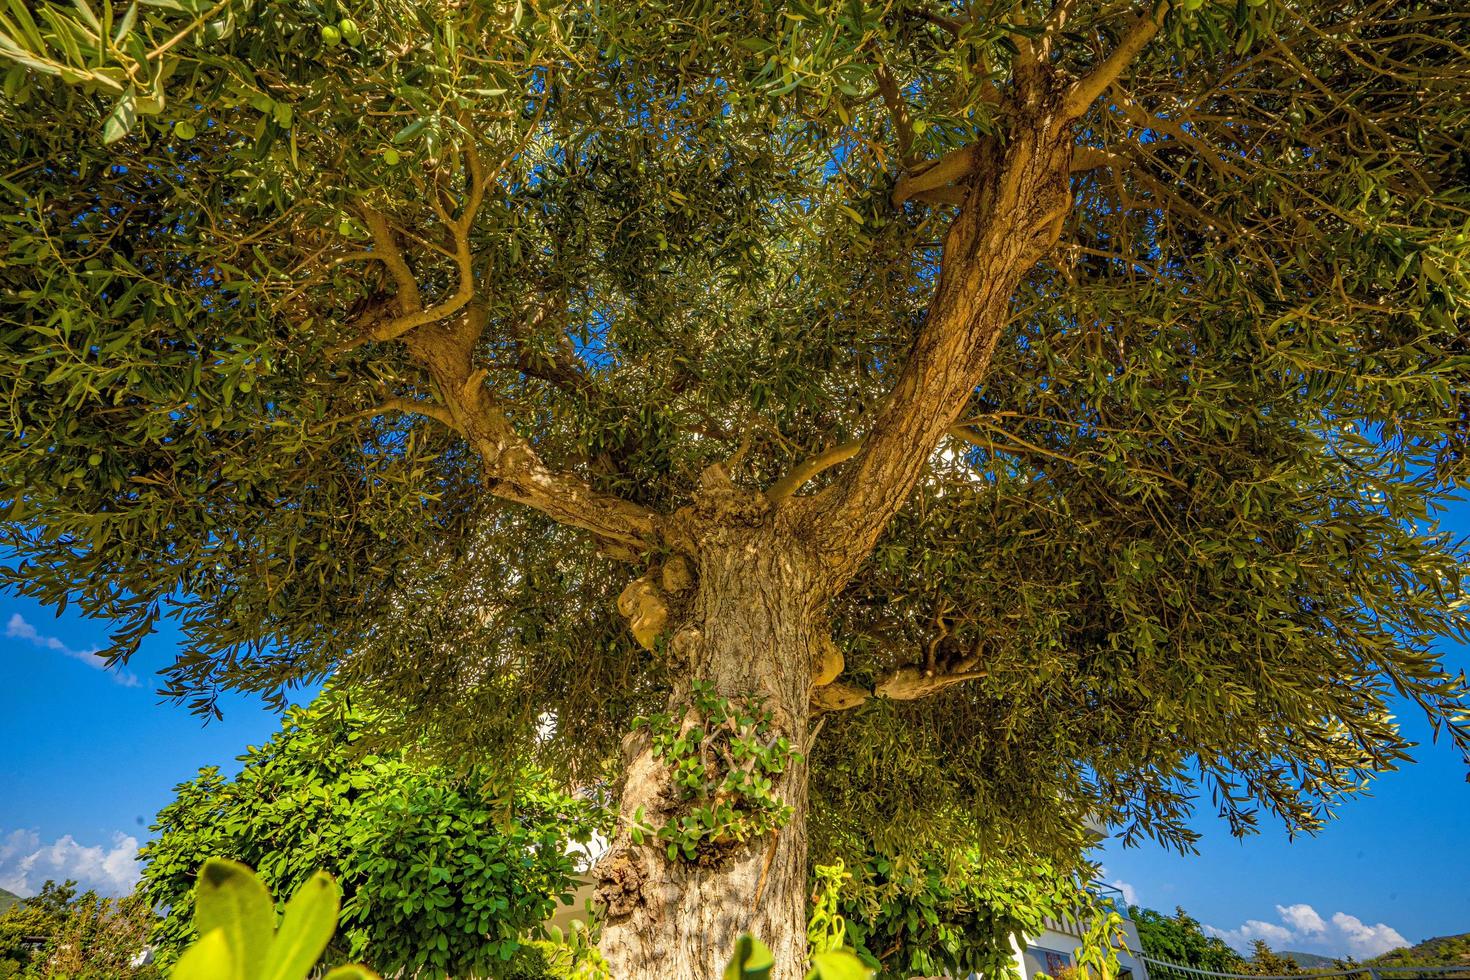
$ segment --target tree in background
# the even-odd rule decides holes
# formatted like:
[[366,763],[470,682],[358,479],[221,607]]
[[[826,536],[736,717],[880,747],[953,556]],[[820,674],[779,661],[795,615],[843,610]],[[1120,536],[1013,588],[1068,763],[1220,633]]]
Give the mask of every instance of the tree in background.
[[1269,977],[1303,975],[1309,972],[1301,967],[1297,962],[1288,955],[1283,955],[1275,951],[1262,939],[1252,940],[1252,949],[1250,957],[1246,962],[1246,972]]
[[1177,907],[1173,916],[1168,916],[1152,909],[1130,906],[1129,915],[1136,928],[1144,955],[1175,964],[1218,973],[1245,973],[1246,962],[1244,958],[1219,938],[1205,935],[1200,924],[1181,907]]
[[154,906],[170,910],[154,932],[160,963],[169,964],[193,941],[193,888],[204,856],[227,857],[250,865],[282,900],[319,869],[329,872],[344,889],[341,923],[333,942],[336,959],[362,959],[387,976],[404,969],[416,976],[501,975],[521,951],[523,935],[535,932],[574,888],[577,866],[573,844],[587,841],[598,824],[598,809],[555,790],[545,775],[527,771],[511,783],[491,785],[481,770],[460,772],[433,764],[409,748],[386,755],[373,754],[366,741],[384,717],[331,690],[305,709],[293,709],[267,745],[248,749],[240,775],[227,781],[213,766],[176,788],[176,798],[160,812],[153,828],[157,836],[144,847],[142,892]]
[[332,672],[408,709],[407,725],[476,764],[528,756],[582,783],[618,772],[619,832],[599,869],[603,951],[620,979],[703,980],[718,973],[741,928],[771,943],[780,980],[801,975],[808,861],[959,846],[1064,870],[1080,865],[1083,818],[1187,848],[1192,801],[1208,794],[1239,834],[1263,811],[1301,832],[1408,754],[1389,697],[1409,698],[1463,750],[1465,690],[1432,647],[1466,631],[1459,550],[1435,527],[1431,509],[1466,471],[1466,90],[1470,16],[1455,0],[1102,0],[492,3],[187,0],[127,8],[46,0],[5,11],[0,355],[6,585],[116,621],[114,656],[125,657],[171,608],[186,634],[167,689],[204,713],[222,688],[266,693]]
[[90,890],[78,894],[73,880],[59,884],[47,880],[38,896],[21,899],[0,913],[0,980],[156,980],[161,976],[156,967],[141,962],[148,943],[148,936],[157,918],[146,898],[138,892],[119,898],[103,898]]

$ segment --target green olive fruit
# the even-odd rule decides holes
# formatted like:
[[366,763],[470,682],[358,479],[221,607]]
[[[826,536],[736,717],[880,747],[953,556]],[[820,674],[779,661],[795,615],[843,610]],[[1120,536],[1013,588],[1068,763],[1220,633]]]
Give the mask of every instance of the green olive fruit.
[[186,141],[194,139],[197,134],[196,128],[192,123],[187,120],[178,120],[173,127],[173,132],[176,137],[181,140]]
[[401,158],[399,152],[395,149],[391,147],[384,150],[382,154],[383,161],[389,166],[395,166],[399,163]]
[[358,25],[351,18],[344,18],[337,25],[342,37],[349,45],[354,46],[358,45],[361,40],[361,34]]
[[320,35],[323,42],[329,47],[336,47],[342,42],[342,33],[336,26],[326,25],[320,29]]
[[103,460],[102,454],[93,452],[88,458],[88,466],[95,468],[101,464]]

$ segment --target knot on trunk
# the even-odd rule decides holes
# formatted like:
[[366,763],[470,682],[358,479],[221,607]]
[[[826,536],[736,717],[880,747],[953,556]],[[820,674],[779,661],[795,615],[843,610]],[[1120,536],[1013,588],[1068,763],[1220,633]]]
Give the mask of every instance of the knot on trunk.
[[643,889],[648,877],[641,860],[625,848],[610,854],[598,864],[598,882],[595,892],[596,901],[604,908],[606,916],[610,918],[621,918],[632,914],[644,900]]
[[700,476],[700,487],[692,503],[675,514],[673,524],[680,529],[689,543],[696,545],[707,542],[722,529],[761,527],[768,519],[772,511],[772,503],[763,492],[736,486],[723,465],[717,464],[706,469]]
[[688,561],[683,555],[674,555],[665,562],[662,568],[660,577],[662,586],[665,591],[671,594],[677,595],[691,590],[695,584],[695,574]]
[[820,712],[828,712],[846,710],[857,707],[870,697],[870,693],[867,689],[845,682],[835,681],[826,685],[814,688],[811,693],[810,702],[813,710]]
[[811,683],[813,687],[819,688],[832,683],[841,673],[846,662],[841,651],[830,638],[824,635],[820,635],[815,641],[812,656],[812,670]]
[[672,602],[675,598],[692,590],[695,584],[695,574],[688,560],[680,555],[674,555],[659,568],[654,568],[628,584],[619,596],[617,605],[619,613],[629,622],[630,629],[641,646],[653,651],[658,637],[664,632],[670,618]]
[[669,607],[664,594],[654,582],[655,574],[651,572],[629,583],[619,596],[617,604],[619,613],[629,622],[630,628],[639,644],[650,651],[654,650],[657,637],[662,633],[669,619]]

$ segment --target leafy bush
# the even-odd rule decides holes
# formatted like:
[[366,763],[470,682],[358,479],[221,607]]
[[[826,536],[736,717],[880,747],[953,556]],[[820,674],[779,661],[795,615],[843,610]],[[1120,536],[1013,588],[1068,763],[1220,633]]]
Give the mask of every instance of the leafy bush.
[[[1073,875],[1059,873],[1043,862],[1024,862],[1014,865],[982,860],[978,855],[932,851],[917,860],[872,852],[853,872],[851,883],[842,886],[840,904],[847,940],[861,958],[884,978],[942,974],[964,976],[972,972],[991,977],[1008,977],[1014,972],[1012,939],[1040,933],[1044,918],[1070,918],[1086,922],[1103,922],[1091,897]],[[1109,945],[1101,930],[1094,943],[1101,949]]]
[[145,847],[144,890],[150,901],[171,911],[155,932],[161,961],[169,962],[197,937],[192,922],[193,875],[200,855],[219,855],[252,865],[266,885],[279,893],[297,889],[320,868],[335,876],[344,891],[339,932],[327,959],[337,963],[348,957],[368,959],[385,972],[409,971],[426,978],[453,974],[500,975],[523,947],[519,936],[541,924],[574,886],[575,861],[568,853],[570,842],[589,839],[600,811],[557,791],[549,780],[533,772],[523,773],[504,791],[483,771],[457,772],[417,760],[411,750],[383,756],[362,749],[363,737],[380,716],[336,693],[327,693],[308,709],[292,711],[282,730],[265,746],[248,750],[240,776],[228,781],[213,767],[178,788],[176,799],[161,811],[153,829],[160,835]]
[[[77,894],[74,881],[45,883],[40,894],[11,904],[0,916],[0,980],[156,980],[159,974],[153,965],[132,965],[146,945],[146,937],[156,918],[146,900],[138,894],[117,898],[99,897],[93,890]],[[31,948],[36,939],[42,942],[40,948]]]
[[1152,957],[1192,968],[1215,972],[1247,973],[1248,962],[1243,957],[1218,937],[1206,936],[1199,922],[1179,906],[1172,917],[1155,910],[1133,906],[1130,910],[1130,916],[1135,925],[1144,953]]

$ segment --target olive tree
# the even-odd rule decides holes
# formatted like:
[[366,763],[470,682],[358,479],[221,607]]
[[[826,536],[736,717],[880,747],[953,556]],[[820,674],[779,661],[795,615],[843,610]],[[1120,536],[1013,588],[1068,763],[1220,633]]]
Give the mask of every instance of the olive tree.
[[116,622],[113,655],[123,659],[168,611],[187,635],[164,690],[205,713],[222,687],[266,694],[330,672],[401,702],[418,731],[481,761],[528,751],[581,783],[614,778],[622,817],[599,873],[603,952],[618,977],[709,978],[745,928],[770,942],[780,980],[800,975],[808,858],[841,855],[848,840],[903,855],[957,840],[1002,858],[1078,866],[1084,819],[1188,848],[1187,817],[1201,794],[1242,834],[1266,811],[1301,832],[1409,751],[1389,709],[1402,696],[1466,748],[1465,687],[1435,651],[1466,628],[1459,549],[1435,524],[1435,505],[1465,473],[1469,15],[1453,0],[807,0],[584,2],[449,0],[154,0],[130,6],[14,0],[0,11],[5,235],[0,261],[0,472],[12,587]]

